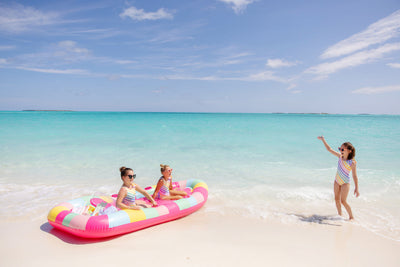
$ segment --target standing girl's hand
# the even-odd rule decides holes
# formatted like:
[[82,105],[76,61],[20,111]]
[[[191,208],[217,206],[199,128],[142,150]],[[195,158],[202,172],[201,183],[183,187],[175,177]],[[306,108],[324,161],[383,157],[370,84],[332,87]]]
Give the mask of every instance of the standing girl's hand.
[[357,198],[358,196],[359,198],[360,194],[357,187],[356,189],[355,187],[354,194]]
[[324,136],[318,136],[317,138],[320,140],[324,140]]

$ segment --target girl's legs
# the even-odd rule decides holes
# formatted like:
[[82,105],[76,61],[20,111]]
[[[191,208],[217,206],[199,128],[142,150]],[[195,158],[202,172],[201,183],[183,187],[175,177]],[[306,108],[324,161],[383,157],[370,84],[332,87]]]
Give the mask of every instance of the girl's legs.
[[174,195],[171,195],[167,196],[161,196],[161,199],[164,200],[177,200],[183,198],[182,196]]
[[351,208],[347,202],[347,197],[350,190],[350,185],[348,182],[347,184],[343,184],[341,187],[341,197],[340,195],[341,202],[345,208],[347,212],[349,215],[349,220],[350,220],[354,219]]
[[335,180],[334,185],[334,190],[335,202],[337,210],[339,215],[342,216],[341,203],[341,187]]
[[185,196],[188,194],[184,191],[174,190],[170,190],[170,194],[172,195],[179,196]]

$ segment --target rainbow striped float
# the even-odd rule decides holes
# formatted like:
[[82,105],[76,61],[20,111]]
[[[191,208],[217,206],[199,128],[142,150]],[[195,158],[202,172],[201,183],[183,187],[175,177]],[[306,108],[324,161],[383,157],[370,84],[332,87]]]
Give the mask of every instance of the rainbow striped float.
[[[119,210],[115,208],[115,195],[111,196],[89,196],[83,197],[66,202],[60,204],[51,209],[48,215],[48,221],[53,227],[77,236],[87,238],[100,238],[124,234],[177,219],[188,215],[196,211],[204,205],[208,197],[208,188],[207,184],[200,180],[192,179],[173,183],[175,188],[188,192],[188,196],[182,199],[176,200],[158,200],[158,206],[145,208],[138,210]],[[106,208],[111,206],[115,212],[100,215],[93,213],[97,206]],[[144,198],[144,196],[137,192],[136,198],[138,203],[149,204],[148,200]],[[150,194],[154,193],[155,186],[144,188]],[[86,207],[86,213],[76,212],[81,207]],[[87,214],[88,208],[92,213]]]

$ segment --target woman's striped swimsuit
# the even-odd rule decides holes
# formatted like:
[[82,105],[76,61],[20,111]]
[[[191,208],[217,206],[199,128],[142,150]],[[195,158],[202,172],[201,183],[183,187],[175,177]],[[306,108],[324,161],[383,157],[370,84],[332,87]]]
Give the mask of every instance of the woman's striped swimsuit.
[[135,204],[136,197],[136,193],[135,184],[131,184],[134,186],[131,189],[127,188],[127,194],[124,198],[122,202],[126,205],[130,206],[134,206]]

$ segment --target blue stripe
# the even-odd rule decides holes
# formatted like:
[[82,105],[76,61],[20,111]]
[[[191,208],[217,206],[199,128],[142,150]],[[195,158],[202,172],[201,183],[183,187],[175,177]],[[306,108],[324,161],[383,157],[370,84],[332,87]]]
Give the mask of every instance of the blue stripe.
[[116,227],[122,225],[129,224],[130,222],[130,218],[128,214],[124,211],[122,210],[108,215],[109,223],[109,227],[111,228]]

